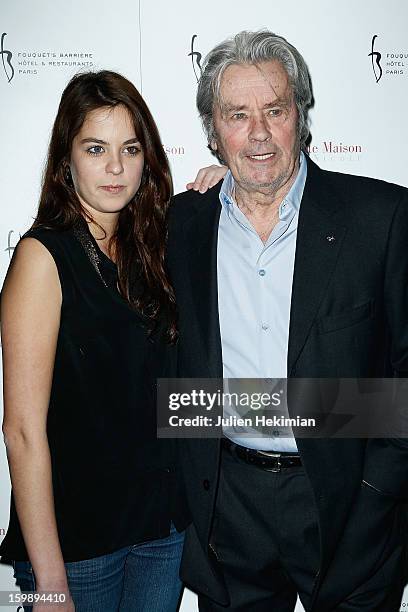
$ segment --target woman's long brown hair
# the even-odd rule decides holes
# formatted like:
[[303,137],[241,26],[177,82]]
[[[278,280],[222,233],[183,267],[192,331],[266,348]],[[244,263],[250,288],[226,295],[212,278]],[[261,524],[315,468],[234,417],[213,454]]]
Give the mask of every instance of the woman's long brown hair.
[[129,304],[146,317],[152,331],[162,328],[164,322],[167,340],[173,343],[177,337],[175,300],[173,290],[166,274],[164,260],[167,231],[166,217],[170,198],[172,194],[172,182],[168,163],[155,122],[145,102],[133,84],[120,74],[108,71],[81,73],[73,77],[63,92],[57,115],[53,127],[44,174],[39,208],[33,227],[44,226],[60,230],[70,228],[82,217],[91,221],[90,216],[83,208],[75,192],[68,170],[73,140],[80,130],[89,112],[104,107],[112,108],[118,105],[125,105],[133,120],[135,131],[144,153],[144,166],[140,187],[133,199],[120,212],[116,231],[110,244],[115,253],[118,267],[118,282],[120,291]]

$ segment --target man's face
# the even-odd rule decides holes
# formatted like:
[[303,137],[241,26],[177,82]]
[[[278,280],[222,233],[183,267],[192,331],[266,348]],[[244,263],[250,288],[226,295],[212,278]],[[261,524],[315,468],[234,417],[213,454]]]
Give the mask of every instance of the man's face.
[[276,194],[280,189],[290,185],[297,171],[300,148],[298,134],[298,115],[291,86],[286,71],[277,59],[257,65],[231,65],[225,71],[222,77],[220,91],[220,105],[216,104],[214,111],[215,138],[211,143],[212,148],[218,151],[229,167],[238,186],[245,191]]

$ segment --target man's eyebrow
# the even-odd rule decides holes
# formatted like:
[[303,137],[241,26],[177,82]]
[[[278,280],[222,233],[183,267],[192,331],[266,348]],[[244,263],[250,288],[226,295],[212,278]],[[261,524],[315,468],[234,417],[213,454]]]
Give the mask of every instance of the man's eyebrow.
[[263,107],[264,109],[269,108],[276,106],[282,106],[286,107],[291,105],[291,101],[290,99],[281,97],[282,98],[276,98],[275,100],[265,103]]
[[[264,109],[271,108],[275,106],[279,106],[288,107],[291,103],[291,99],[281,97],[265,103],[262,108]],[[246,104],[240,105],[235,105],[231,103],[226,102],[222,104],[222,112],[230,112],[234,111],[237,112],[249,110]]]
[[228,103],[222,103],[222,110],[225,112],[238,111],[247,110],[248,107],[245,105],[236,105],[226,102]]
[[223,107],[224,109],[229,111],[232,110],[246,110],[248,107],[247,108],[246,104],[234,104],[227,102],[226,101],[223,105]]
[[[100,139],[99,139],[92,137],[88,137],[83,139],[79,142],[82,144],[89,143],[95,143],[104,145],[108,145],[109,143]],[[122,144],[125,145],[137,143],[139,142],[137,137],[134,137],[123,142]]]

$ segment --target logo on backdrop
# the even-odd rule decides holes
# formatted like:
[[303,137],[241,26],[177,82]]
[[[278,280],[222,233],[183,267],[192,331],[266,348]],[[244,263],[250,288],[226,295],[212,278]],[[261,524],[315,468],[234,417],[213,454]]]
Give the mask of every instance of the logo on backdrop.
[[163,144],[163,148],[167,156],[184,156],[185,154],[185,147],[181,145],[179,145],[165,144],[167,143]]
[[12,52],[9,50],[4,48],[4,40],[8,33],[2,33],[1,37],[0,50],[4,72],[9,84],[11,82],[14,76],[14,68],[11,61],[13,56]]
[[20,77],[31,78],[39,75],[47,71],[64,70],[67,68],[74,68],[79,70],[84,68],[91,69],[94,65],[94,53],[80,49],[61,50],[57,49],[42,49],[34,51],[25,49],[12,51],[8,49],[5,39],[8,34],[4,31],[1,36],[0,48],[3,70],[8,83],[11,83],[14,77]]
[[197,34],[193,34],[191,41],[191,52],[187,55],[191,58],[193,69],[197,83],[198,83],[201,75],[202,70],[201,65],[202,55],[199,51],[195,51],[194,48],[195,39],[197,38]]
[[365,152],[365,146],[360,142],[346,142],[335,139],[328,138],[322,140],[319,142],[312,141],[307,149],[308,152],[311,158],[318,163],[345,163],[349,165],[351,163],[360,163]]
[[371,43],[371,51],[368,55],[371,59],[371,63],[374,77],[377,84],[381,79],[398,76],[402,76],[407,74],[408,60],[408,50],[396,48],[394,47],[386,51],[381,44],[381,53],[378,48],[378,41],[379,37],[376,33],[372,38]]
[[377,84],[381,78],[383,73],[381,65],[381,61],[382,55],[380,52],[374,50],[374,46],[375,40],[378,36],[374,35],[372,39],[371,49],[371,53],[368,54],[369,57],[371,57],[372,66],[375,77]]
[[[9,254],[9,259],[11,259],[15,249],[16,244],[15,246],[13,239],[12,241],[12,235],[15,233],[14,230],[9,230],[7,240],[7,246],[5,250],[5,252]],[[19,234],[19,238],[21,238],[21,234]]]

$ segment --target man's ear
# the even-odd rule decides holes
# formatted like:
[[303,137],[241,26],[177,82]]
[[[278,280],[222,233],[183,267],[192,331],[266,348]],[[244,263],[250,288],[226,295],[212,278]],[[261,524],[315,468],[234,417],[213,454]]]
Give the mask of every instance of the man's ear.
[[217,151],[218,149],[217,143],[215,139],[213,137],[210,142],[209,144],[212,151]]

